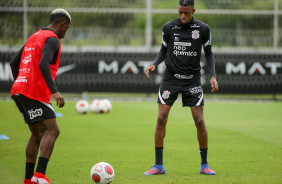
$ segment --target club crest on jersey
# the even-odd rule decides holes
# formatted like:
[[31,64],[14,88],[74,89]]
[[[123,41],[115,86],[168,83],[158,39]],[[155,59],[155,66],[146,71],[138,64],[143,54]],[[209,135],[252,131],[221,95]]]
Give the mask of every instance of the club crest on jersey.
[[163,100],[164,99],[168,99],[170,94],[170,92],[168,91],[164,91],[162,95]]
[[200,35],[198,30],[194,30],[193,32],[192,30],[192,38],[194,39],[198,39]]

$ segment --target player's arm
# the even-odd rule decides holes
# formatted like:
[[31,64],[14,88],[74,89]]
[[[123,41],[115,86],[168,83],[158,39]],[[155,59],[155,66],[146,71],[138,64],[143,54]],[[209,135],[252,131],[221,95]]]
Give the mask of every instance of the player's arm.
[[146,76],[149,78],[150,78],[149,73],[153,71],[155,71],[156,67],[157,66],[164,60],[166,55],[167,49],[167,44],[169,40],[168,34],[167,33],[165,27],[163,27],[162,38],[162,45],[160,50],[157,56],[154,61],[154,63],[147,68],[145,72]]
[[39,62],[39,67],[42,75],[46,83],[52,94],[54,99],[56,100],[57,104],[59,107],[63,107],[64,105],[64,99],[62,95],[60,94],[56,85],[52,78],[51,71],[49,64],[51,64],[53,57],[58,51],[60,44],[60,42],[58,38],[54,37],[50,37],[46,39],[44,46],[42,50],[40,64]]
[[210,73],[210,83],[212,88],[212,92],[214,93],[218,91],[218,84],[216,80],[215,64],[214,57],[212,50],[211,41],[211,33],[209,29],[208,29],[207,33],[206,33],[203,45],[208,68]]
[[20,65],[22,52],[23,52],[24,47],[24,45],[14,57],[10,63],[10,65],[12,73],[14,79],[15,81],[17,77],[19,72]]
[[147,68],[145,72],[146,76],[149,78],[150,78],[149,73],[153,71],[155,71],[157,65],[158,66],[165,58],[165,56],[167,51],[167,47],[166,47],[162,45],[162,46],[157,56],[154,61],[154,63]]

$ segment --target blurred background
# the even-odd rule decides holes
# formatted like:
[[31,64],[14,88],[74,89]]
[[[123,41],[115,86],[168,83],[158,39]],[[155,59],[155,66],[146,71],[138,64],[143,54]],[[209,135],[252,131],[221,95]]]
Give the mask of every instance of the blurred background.
[[[165,65],[160,65],[150,79],[145,78],[144,71],[153,61],[161,47],[161,31],[164,23],[178,18],[178,0],[47,0],[0,0],[0,92],[5,93],[9,91],[13,82],[9,69],[9,62],[31,34],[48,25],[50,12],[56,8],[64,8],[71,14],[72,22],[65,38],[61,40],[62,45],[61,68],[56,79],[56,83],[61,92],[74,92],[78,94],[96,92],[118,92],[143,93],[149,95],[158,91]],[[217,77],[220,87],[219,94],[268,94],[273,99],[282,94],[282,0],[238,0],[234,1],[218,0],[195,0],[196,11],[194,18],[208,24],[211,28],[213,51],[215,56]],[[206,93],[210,93],[209,74],[204,56],[201,60],[202,70],[202,83]]]

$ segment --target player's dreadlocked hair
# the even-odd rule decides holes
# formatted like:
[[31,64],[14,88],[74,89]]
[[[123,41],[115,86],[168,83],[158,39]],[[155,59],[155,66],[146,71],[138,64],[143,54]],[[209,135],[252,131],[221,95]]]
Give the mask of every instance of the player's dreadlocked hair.
[[71,21],[71,17],[69,13],[65,10],[60,8],[61,9],[55,9],[51,14],[50,19],[50,23],[57,24],[63,21],[67,21],[65,22],[70,23]]
[[179,5],[184,6],[194,6],[194,0],[180,0],[179,3]]

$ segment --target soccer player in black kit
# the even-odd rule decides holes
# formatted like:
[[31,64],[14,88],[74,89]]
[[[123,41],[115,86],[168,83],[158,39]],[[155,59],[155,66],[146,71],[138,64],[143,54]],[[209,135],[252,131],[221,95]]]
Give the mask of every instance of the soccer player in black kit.
[[201,159],[200,174],[215,175],[215,171],[211,170],[208,165],[207,159],[208,145],[208,135],[203,115],[204,106],[203,91],[201,86],[200,73],[201,68],[200,64],[201,50],[203,46],[207,63],[210,73],[210,82],[213,94],[218,91],[218,84],[216,80],[214,59],[211,47],[211,33],[208,25],[193,18],[193,14],[195,13],[194,4],[194,0],[180,0],[178,8],[179,18],[164,24],[162,31],[162,46],[153,64],[147,68],[145,72],[147,77],[150,78],[149,73],[155,70],[156,66],[165,60],[166,69],[161,86],[160,87],[158,96],[159,110],[155,132],[155,165],[148,171],[143,174],[148,175],[165,174],[165,169],[163,165],[163,146],[169,112],[179,93],[182,93],[182,99],[183,107],[187,106],[191,108],[192,115],[197,129],[197,136],[199,144]]

